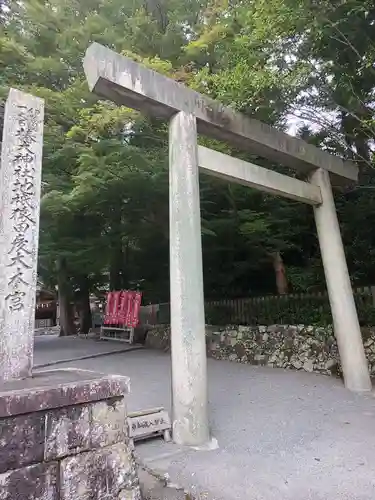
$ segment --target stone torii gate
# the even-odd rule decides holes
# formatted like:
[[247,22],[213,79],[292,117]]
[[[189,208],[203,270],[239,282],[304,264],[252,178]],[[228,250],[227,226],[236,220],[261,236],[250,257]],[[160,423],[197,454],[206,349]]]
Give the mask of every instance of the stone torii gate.
[[[333,197],[331,181],[340,184],[357,181],[358,171],[354,163],[343,160],[260,122],[238,113],[227,107],[98,44],[94,43],[88,48],[84,60],[84,67],[90,90],[102,97],[148,114],[169,120],[170,164],[170,275],[173,431],[175,443],[197,446],[209,442],[207,379],[199,186],[199,166],[205,172],[225,179],[309,204],[313,207],[336,335],[346,387],[354,391],[370,391],[371,385]],[[308,181],[304,182],[199,146],[196,139],[198,132],[241,148],[304,173]]]

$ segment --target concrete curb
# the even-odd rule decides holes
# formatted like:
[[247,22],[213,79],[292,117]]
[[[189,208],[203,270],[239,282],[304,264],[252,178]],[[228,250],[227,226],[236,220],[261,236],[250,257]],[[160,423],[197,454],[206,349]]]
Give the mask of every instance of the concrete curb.
[[108,351],[101,353],[99,353],[72,358],[53,361],[47,363],[39,364],[35,364],[33,367],[34,369],[50,367],[58,364],[62,364],[79,361],[88,359],[92,359],[100,357],[112,355],[129,352],[137,350],[143,349],[143,346],[139,345],[140,346],[134,346],[126,348],[115,351]]

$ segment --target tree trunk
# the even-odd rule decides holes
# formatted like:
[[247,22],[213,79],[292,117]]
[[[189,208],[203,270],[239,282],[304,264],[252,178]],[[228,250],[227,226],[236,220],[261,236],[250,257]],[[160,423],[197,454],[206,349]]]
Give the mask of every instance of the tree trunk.
[[73,309],[71,302],[71,294],[70,287],[67,275],[66,262],[64,258],[59,258],[57,262],[58,293],[58,299],[60,315],[60,336],[68,336],[76,334],[74,323]]
[[92,319],[90,303],[89,285],[87,275],[81,279],[80,284],[80,289],[78,293],[78,297],[77,306],[79,314],[79,325],[80,333],[87,335],[92,326]]
[[344,133],[347,146],[353,151],[354,146],[356,153],[352,156],[356,161],[359,168],[359,184],[367,186],[371,177],[371,172],[372,168],[371,161],[370,139],[369,134],[365,125],[366,122],[372,120],[372,110],[359,104],[355,110],[357,116],[355,117],[347,113],[341,113],[341,127]]
[[371,152],[370,148],[369,141],[363,138],[356,138],[355,142],[355,146],[357,151],[357,162],[359,169],[359,184],[365,186],[369,185],[372,176],[371,157]]
[[277,293],[280,295],[286,295],[288,292],[288,282],[287,280],[285,266],[280,252],[272,252],[272,258],[276,281]]
[[122,236],[122,227],[121,212],[117,211],[112,214],[112,225],[110,237],[111,244],[110,263],[109,269],[110,275],[110,290],[121,290],[124,285],[124,256]]
[[122,274],[123,270],[123,261],[124,257],[123,253],[122,244],[120,241],[118,244],[114,245],[113,244],[110,265],[110,290],[121,290],[123,286],[123,278]]

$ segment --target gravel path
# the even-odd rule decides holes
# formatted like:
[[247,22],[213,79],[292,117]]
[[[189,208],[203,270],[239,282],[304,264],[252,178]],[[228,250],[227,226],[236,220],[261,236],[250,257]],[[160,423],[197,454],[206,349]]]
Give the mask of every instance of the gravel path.
[[[199,499],[218,500],[373,500],[375,496],[375,403],[373,394],[365,395],[352,394],[344,388],[340,380],[312,374],[238,364],[224,361],[209,360],[210,419],[213,434],[219,443],[219,450],[195,452],[156,440],[137,446],[137,452],[149,465],[169,474],[171,480],[192,490]],[[129,409],[135,410],[158,406],[170,407],[170,360],[168,355],[155,351],[141,350],[129,353],[118,354],[66,365],[110,373],[124,374],[131,378],[132,393],[129,398]]]
[[35,336],[34,341],[34,369],[50,366],[73,360],[78,361],[89,357],[93,362],[95,358],[113,353],[131,351],[139,348],[141,346],[131,346],[127,343],[108,341],[98,341],[91,338],[79,337],[74,336],[70,337],[58,337],[59,334],[51,332],[43,333]]

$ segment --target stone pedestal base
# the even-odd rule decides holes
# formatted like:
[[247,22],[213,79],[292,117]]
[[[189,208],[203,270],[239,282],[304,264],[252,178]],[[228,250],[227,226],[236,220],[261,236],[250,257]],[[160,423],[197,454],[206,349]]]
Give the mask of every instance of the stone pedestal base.
[[137,471],[129,444],[124,395],[128,393],[129,381],[126,377],[101,375],[93,372],[67,369],[41,372],[28,379],[0,385],[0,500],[140,500]]

